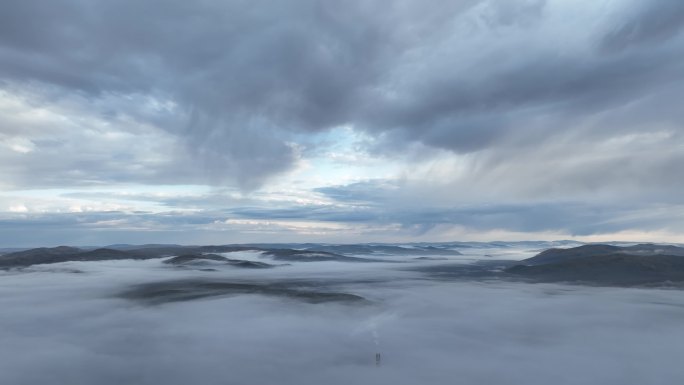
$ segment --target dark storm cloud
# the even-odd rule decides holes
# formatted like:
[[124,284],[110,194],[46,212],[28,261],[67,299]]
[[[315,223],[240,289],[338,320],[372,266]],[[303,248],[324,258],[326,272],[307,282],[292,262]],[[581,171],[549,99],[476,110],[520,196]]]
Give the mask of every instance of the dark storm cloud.
[[141,93],[163,100],[169,99],[179,106],[175,113],[176,123],[162,127],[183,139],[202,167],[214,171],[215,183],[235,180],[249,188],[255,186],[266,176],[286,170],[295,162],[295,152],[286,143],[288,130],[324,129],[347,121],[349,107],[360,87],[371,83],[382,68],[371,65],[383,53],[388,42],[378,31],[384,26],[369,19],[375,15],[374,7],[357,2],[344,3],[307,1],[273,3],[240,1],[188,3],[183,1],[96,3],[64,0],[39,4],[14,1],[3,4],[0,77],[13,82],[39,82],[60,87],[69,92],[86,93],[95,98],[111,93],[122,95]]
[[[76,92],[94,98],[140,94],[176,105],[159,126],[180,139],[198,168],[206,169],[211,184],[238,183],[245,188],[255,188],[267,177],[290,169],[297,160],[296,150],[290,144],[293,132],[320,131],[346,123],[384,138],[379,148],[389,150],[415,141],[458,152],[470,152],[507,145],[511,142],[539,143],[584,122],[582,117],[609,111],[647,96],[660,100],[665,113],[675,113],[675,102],[660,95],[661,89],[675,81],[681,89],[683,56],[681,42],[682,7],[677,0],[643,4],[619,1],[609,13],[593,4],[586,13],[560,2],[531,1],[501,2],[488,1],[434,2],[429,8],[412,1],[375,2],[291,1],[281,2],[205,1],[89,2],[74,0],[35,2],[6,0],[0,20],[0,78],[13,84],[53,85],[64,91],[50,98],[68,98]],[[604,135],[617,129],[598,126],[589,135]],[[644,129],[630,124],[617,128],[621,132]]]

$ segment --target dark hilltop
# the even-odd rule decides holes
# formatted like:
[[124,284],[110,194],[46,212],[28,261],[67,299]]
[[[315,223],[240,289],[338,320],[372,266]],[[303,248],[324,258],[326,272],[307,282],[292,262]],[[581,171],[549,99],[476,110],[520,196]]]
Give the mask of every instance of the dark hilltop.
[[359,257],[358,254],[383,256],[400,255],[439,256],[460,255],[457,250],[437,247],[411,247],[380,245],[318,245],[308,244],[301,249],[292,244],[289,248],[284,245],[245,245],[234,245],[185,246],[177,245],[112,245],[102,248],[80,248],[65,246],[50,248],[39,248],[10,252],[0,256],[0,269],[19,268],[43,264],[49,264],[72,261],[95,261],[132,259],[139,260],[173,257],[168,263],[178,265],[201,264],[213,260],[240,267],[264,268],[270,265],[226,258],[215,254],[245,251],[255,251],[274,261],[289,262],[315,262],[326,261],[349,262],[388,262],[379,259]]
[[660,286],[667,285],[684,287],[684,248],[670,245],[642,244],[624,247],[600,244],[593,244],[566,249],[549,249],[531,258],[522,261],[516,265],[505,269],[505,273],[514,276],[540,282],[568,282],[618,286],[648,286],[653,285]]

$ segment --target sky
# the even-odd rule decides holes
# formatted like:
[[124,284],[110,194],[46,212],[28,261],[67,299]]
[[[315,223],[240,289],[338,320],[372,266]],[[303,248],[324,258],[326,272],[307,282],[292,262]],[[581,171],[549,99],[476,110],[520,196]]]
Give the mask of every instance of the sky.
[[677,0],[510,0],[386,0],[181,1],[3,0],[0,16],[0,246],[101,245],[116,243],[375,242],[554,239],[684,242],[684,109],[684,2]]

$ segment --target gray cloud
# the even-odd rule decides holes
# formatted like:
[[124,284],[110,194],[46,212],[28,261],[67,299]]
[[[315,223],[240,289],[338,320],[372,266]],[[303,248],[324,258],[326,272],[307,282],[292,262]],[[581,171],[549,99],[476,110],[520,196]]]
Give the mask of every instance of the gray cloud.
[[609,51],[623,50],[631,47],[646,44],[657,44],[672,38],[676,36],[684,26],[684,6],[681,2],[673,1],[665,1],[658,4],[635,4],[634,9],[626,15],[626,18],[611,31],[605,35],[601,43],[604,48]]
[[[675,214],[682,203],[682,111],[684,59],[681,4],[670,0],[652,4],[627,1],[582,4],[557,1],[437,1],[429,7],[418,1],[365,2],[293,1],[278,3],[229,1],[92,3],[76,0],[59,0],[47,3],[8,1],[0,18],[0,183],[4,189],[88,188],[57,197],[64,201],[129,202],[131,207],[110,206],[112,210],[141,210],[136,214],[116,214],[118,221],[139,222],[129,234],[151,225],[163,239],[171,230],[163,225],[167,217],[192,209],[195,229],[217,233],[241,231],[222,222],[233,220],[334,222],[382,231],[387,227],[422,236],[441,226],[464,226],[472,230],[563,231],[574,236],[636,229],[680,231],[674,216],[660,211],[669,204]],[[188,196],[100,195],[94,190],[101,185],[124,189],[136,185],[212,185],[216,191]],[[396,169],[375,180],[345,185],[324,175],[333,167],[350,167],[362,157],[374,160],[367,169],[384,161]],[[266,183],[297,168],[297,180],[279,179],[276,188],[287,197],[264,193]],[[8,208],[33,209],[29,198],[2,197]],[[330,164],[314,165],[324,182],[309,181],[305,167],[322,159]],[[366,153],[335,163],[333,151]],[[379,176],[375,172],[351,176],[357,181]],[[166,216],[146,213],[153,210],[172,210]],[[293,229],[279,228],[289,236]]]
[[[640,5],[625,1],[614,4],[610,14],[596,3],[584,11],[561,2],[527,1],[501,3],[488,1],[440,2],[428,8],[410,1],[370,4],[366,2],[291,1],[276,5],[259,2],[151,2],[86,3],[75,0],[62,0],[43,4],[11,1],[3,6],[0,77],[15,84],[37,83],[59,87],[66,93],[85,93],[91,98],[140,94],[177,105],[158,126],[181,139],[211,184],[238,183],[248,190],[258,186],[268,177],[289,170],[298,159],[290,144],[293,132],[325,130],[346,123],[384,138],[383,146],[390,148],[414,141],[458,152],[470,152],[510,145],[510,141],[538,143],[584,125],[589,116],[603,114],[648,96],[675,110],[675,102],[662,94],[662,88],[681,78],[682,59],[680,30],[682,9],[677,1]],[[640,130],[645,127],[627,124],[620,127],[596,127],[592,135]],[[567,31],[584,27],[571,37]],[[130,113],[126,109],[111,113]]]
[[7,214],[0,218],[0,245],[24,247],[67,244],[82,245],[102,245],[114,243],[155,243],[214,244],[264,242],[350,242],[362,236],[365,241],[382,242],[400,240],[405,242],[441,239],[456,228],[462,228],[470,234],[492,231],[535,234],[551,232],[569,237],[593,236],[623,232],[660,232],[675,234],[684,231],[681,221],[684,205],[653,204],[636,206],[625,204],[596,204],[567,201],[529,203],[471,204],[442,206],[427,200],[420,203],[407,204],[387,198],[377,198],[383,192],[373,191],[372,201],[364,201],[366,194],[352,198],[360,187],[353,187],[350,193],[341,185],[334,192],[332,187],[325,192],[334,197],[344,196],[345,200],[335,204],[297,204],[281,202],[272,206],[261,204],[237,206],[221,210],[211,209],[183,211],[188,202],[171,199],[166,203],[172,207],[178,203],[178,211],[148,212],[97,211],[62,213],[27,213]]
[[60,87],[71,92],[84,92],[95,98],[110,94],[123,96],[139,93],[179,104],[172,117],[178,121],[161,127],[182,138],[189,149],[199,158],[201,167],[217,178],[216,183],[237,181],[249,188],[259,184],[262,178],[289,169],[295,160],[293,149],[286,145],[288,131],[327,128],[347,121],[347,110],[358,88],[372,83],[374,57],[382,54],[386,41],[380,39],[376,30],[383,27],[367,20],[376,13],[356,2],[342,6],[332,2],[301,1],[275,5],[259,2],[247,5],[242,2],[206,2],[189,6],[186,2],[93,4],[67,0],[45,4],[9,2],[2,17],[13,22],[4,22],[1,77],[14,82],[36,81]]

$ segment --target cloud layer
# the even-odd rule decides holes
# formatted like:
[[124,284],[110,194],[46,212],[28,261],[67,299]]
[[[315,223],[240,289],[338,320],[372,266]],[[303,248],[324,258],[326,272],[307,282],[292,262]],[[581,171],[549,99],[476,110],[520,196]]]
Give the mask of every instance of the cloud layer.
[[[614,384],[671,384],[684,375],[678,361],[682,351],[682,297],[673,290],[575,287],[562,285],[432,280],[416,272],[395,270],[398,264],[347,264],[331,262],[303,262],[271,269],[248,272],[227,268],[219,272],[200,272],[167,267],[159,260],[141,261],[73,262],[33,268],[22,272],[2,272],[0,304],[4,310],[0,315],[0,381],[7,384],[57,382],[75,384],[185,384],[198,381],[204,384],[249,383],[312,384],[316,383],[345,384],[368,381],[378,384],[443,384],[456,380],[471,384],[566,384],[589,383]],[[337,304],[310,304],[259,295],[226,296],[147,307],[115,296],[139,283],[199,278],[261,283],[292,279],[333,283],[336,289],[372,299],[373,305],[357,307]],[[374,356],[379,351],[382,355],[382,367],[374,367]]]
[[[340,191],[365,182],[366,202],[352,210],[372,213],[374,217],[391,218],[408,203],[416,217],[385,222],[407,226],[436,210],[463,212],[462,207],[534,207],[513,222],[532,222],[548,206],[604,208],[609,213],[617,206],[640,210],[681,204],[682,114],[679,101],[684,97],[683,5],[676,0],[647,3],[632,0],[585,2],[529,0],[502,2],[486,0],[438,1],[429,5],[411,0],[380,2],[295,0],[282,2],[206,1],[90,2],[75,0],[32,2],[10,0],[3,5],[0,26],[0,184],[6,191],[92,189],[115,186],[133,191],[152,186],[189,185],[238,191],[247,196],[261,191],[306,194],[335,206],[351,204]],[[542,230],[582,233],[579,223],[561,226],[551,223]],[[468,226],[482,218],[455,216],[450,224]],[[272,208],[271,203],[262,201],[234,211]],[[511,231],[530,231],[530,226],[511,226],[504,220],[500,226]],[[618,230],[648,230],[650,226],[629,225]],[[7,207],[32,206],[26,198]],[[674,231],[666,222],[659,229]],[[60,200],[60,193],[44,193]]]

